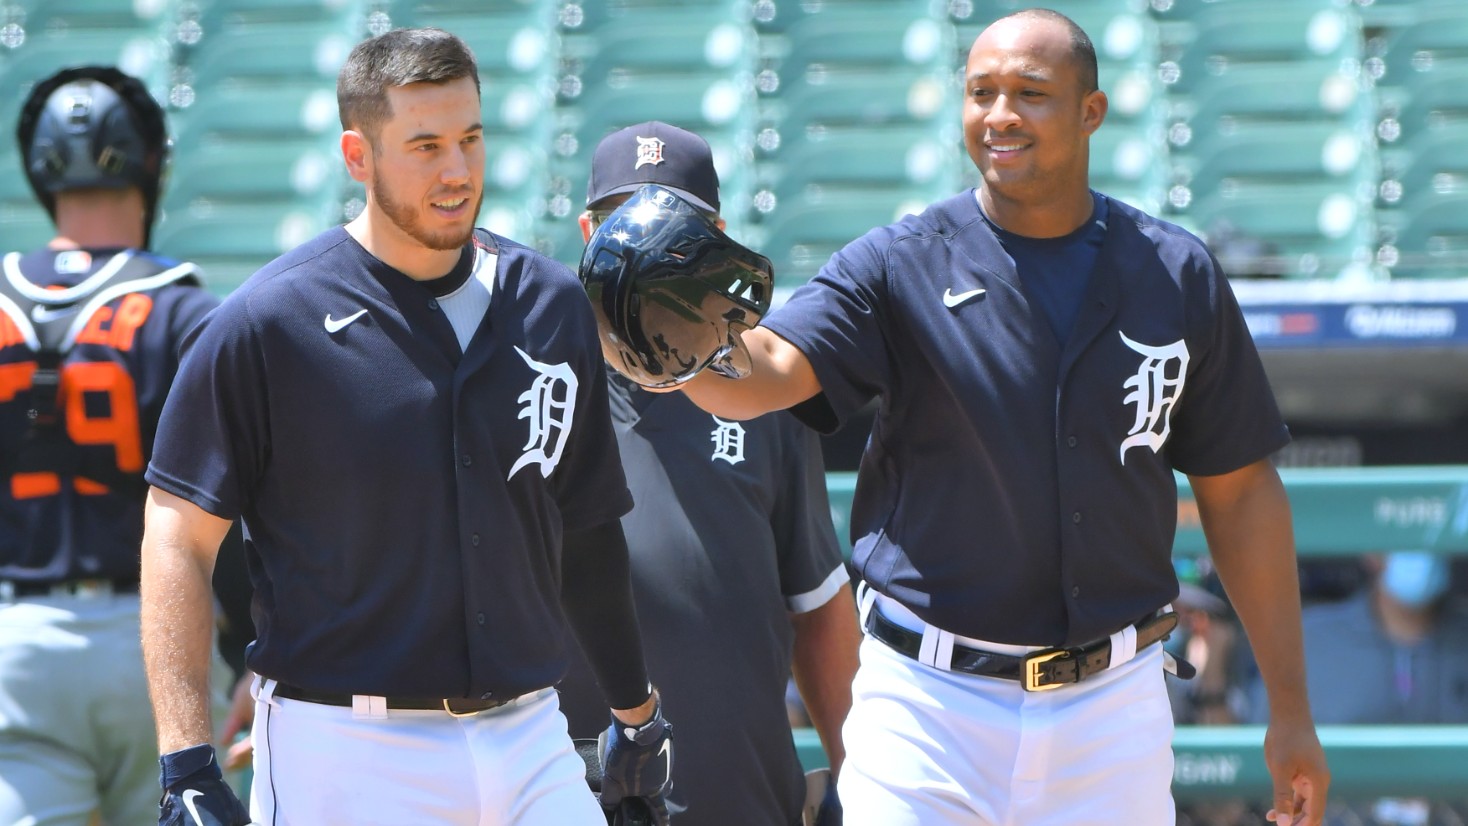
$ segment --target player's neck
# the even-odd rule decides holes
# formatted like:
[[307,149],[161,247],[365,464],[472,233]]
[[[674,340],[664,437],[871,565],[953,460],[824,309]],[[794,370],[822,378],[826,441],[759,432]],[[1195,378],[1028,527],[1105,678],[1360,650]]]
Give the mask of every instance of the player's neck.
[[48,246],[54,249],[85,248],[141,248],[144,244],[145,235],[141,199],[102,197],[72,197],[64,194],[57,198],[55,217],[57,235]]
[[1090,218],[1094,209],[1093,199],[1088,187],[1069,191],[1061,196],[1024,199],[1006,197],[985,186],[979,188],[979,202],[986,216],[995,224],[1013,234],[1030,238],[1059,238],[1074,232]]
[[365,211],[344,227],[361,246],[378,259],[416,281],[426,281],[442,277],[451,270],[460,259],[462,249],[440,250],[430,249],[408,235],[385,217],[374,221],[370,209]]

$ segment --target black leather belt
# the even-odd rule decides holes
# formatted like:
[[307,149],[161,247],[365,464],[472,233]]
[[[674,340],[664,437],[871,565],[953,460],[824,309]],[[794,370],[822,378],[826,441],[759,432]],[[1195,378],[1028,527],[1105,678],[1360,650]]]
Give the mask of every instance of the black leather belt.
[[[503,706],[519,698],[488,699],[451,698],[436,699],[385,697],[386,708],[393,710],[440,710],[454,716],[469,716]],[[331,706],[350,707],[354,705],[352,694],[320,692],[278,682],[274,691],[274,696]]]
[[[1045,649],[1018,656],[980,650],[957,644],[952,647],[951,671],[1018,681],[1028,691],[1045,691],[1076,683],[1109,668],[1111,658],[1111,643],[1108,637],[1082,647]],[[868,613],[867,630],[876,639],[910,658],[920,659],[923,635],[895,624],[881,614],[874,605]],[[1158,613],[1137,623],[1137,651],[1163,639],[1177,626],[1178,618],[1174,612]]]
[[87,596],[103,594],[133,594],[138,592],[138,581],[134,579],[124,579],[92,578],[57,581],[0,580],[0,594],[7,594],[14,598],[45,596]]

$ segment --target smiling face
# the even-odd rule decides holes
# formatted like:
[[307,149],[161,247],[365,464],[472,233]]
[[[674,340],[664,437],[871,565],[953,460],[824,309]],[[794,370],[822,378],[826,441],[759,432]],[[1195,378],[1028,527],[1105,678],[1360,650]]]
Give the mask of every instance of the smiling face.
[[374,227],[395,236],[395,246],[414,246],[433,251],[457,250],[470,240],[482,198],[485,160],[479,93],[471,77],[440,83],[414,83],[387,90],[391,113],[374,135],[366,138],[369,149],[362,158],[364,181],[369,189],[368,208],[388,220],[373,220]]
[[1046,18],[1022,15],[998,20],[975,40],[967,65],[963,122],[967,151],[982,176],[982,196],[991,217],[1003,224],[1000,215],[1022,208],[1088,204],[1080,222],[1089,216],[1088,172],[1090,135],[1100,126],[1106,111],[1106,95],[1091,88],[1073,49],[1070,31],[1063,23]]

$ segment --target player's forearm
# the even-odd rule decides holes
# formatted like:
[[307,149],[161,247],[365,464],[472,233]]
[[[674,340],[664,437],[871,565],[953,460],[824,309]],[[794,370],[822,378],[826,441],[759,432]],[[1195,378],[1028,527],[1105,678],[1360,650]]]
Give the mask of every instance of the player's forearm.
[[860,634],[857,626],[855,603],[849,588],[844,587],[830,600],[818,609],[791,617],[795,632],[792,665],[793,676],[811,720],[819,735],[829,761],[833,776],[838,775],[844,756],[841,730],[851,706],[851,684],[857,669]]
[[1310,712],[1306,687],[1300,612],[1300,597],[1291,516],[1287,497],[1275,469],[1266,461],[1241,470],[1238,477],[1193,477],[1192,483],[1212,558],[1252,646],[1269,699],[1272,718],[1288,717],[1309,720]]
[[629,555],[620,522],[614,521],[582,531],[567,531],[563,541],[562,572],[562,605],[569,624],[610,707],[630,711],[633,718],[650,700],[650,688],[631,589]]
[[742,379],[729,379],[706,369],[680,387],[696,405],[708,412],[727,419],[746,420],[774,411],[786,409],[806,400],[820,392],[819,383],[809,362],[799,350],[766,328],[755,328],[742,335],[753,365],[750,375]]
[[209,668],[213,623],[209,571],[202,570],[187,552],[170,543],[145,540],[142,553],[141,596],[142,642],[150,694],[153,702],[160,750],[166,752],[212,741],[209,708]]
[[[211,582],[214,556],[228,523],[203,514],[194,507],[155,489],[149,494],[141,556],[140,586],[142,644],[150,695],[153,703],[160,750],[164,753],[212,741],[209,695],[209,670],[212,650],[213,614]],[[192,520],[183,508],[194,510]]]

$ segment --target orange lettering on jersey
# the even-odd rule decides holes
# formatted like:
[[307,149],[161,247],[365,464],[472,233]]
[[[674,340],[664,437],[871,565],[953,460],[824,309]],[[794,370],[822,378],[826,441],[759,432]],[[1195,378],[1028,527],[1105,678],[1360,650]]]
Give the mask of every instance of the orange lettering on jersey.
[[109,492],[109,488],[102,484],[83,477],[73,477],[73,486],[77,493],[84,495],[104,495]]
[[103,326],[112,319],[113,311],[109,306],[104,306],[97,309],[92,315],[83,330],[76,338],[76,343],[94,344],[107,346],[110,342],[109,330]]
[[10,401],[14,399],[19,391],[30,387],[32,375],[37,367],[36,362],[20,362],[0,365],[0,402]]
[[57,495],[60,491],[60,479],[56,474],[47,472],[37,472],[33,473],[16,473],[11,478],[11,497],[17,500]]
[[6,313],[0,312],[0,348],[7,347],[17,344],[23,343],[24,339],[19,329],[11,317]]
[[153,303],[149,296],[134,292],[124,298],[118,308],[111,327],[111,344],[115,349],[125,352],[130,350],[133,344],[136,330],[144,323],[151,311]]
[[[118,469],[126,473],[137,473],[144,468],[135,386],[131,377],[121,365],[113,362],[68,364],[63,374],[61,391],[65,408],[68,434],[77,445],[111,444],[114,448]],[[109,416],[96,418],[88,417],[83,396],[89,392],[107,393],[109,402]]]

